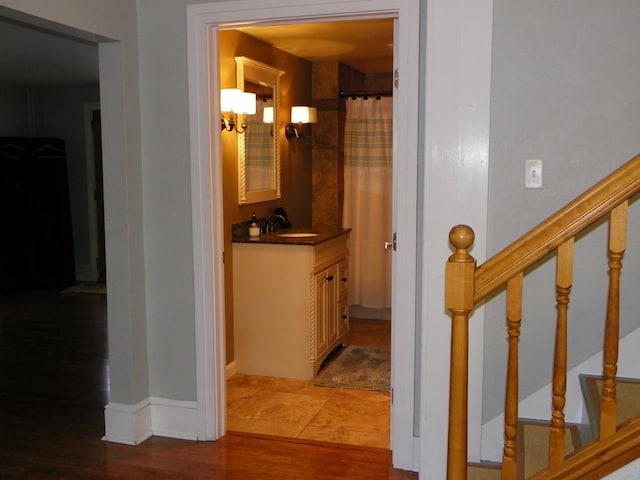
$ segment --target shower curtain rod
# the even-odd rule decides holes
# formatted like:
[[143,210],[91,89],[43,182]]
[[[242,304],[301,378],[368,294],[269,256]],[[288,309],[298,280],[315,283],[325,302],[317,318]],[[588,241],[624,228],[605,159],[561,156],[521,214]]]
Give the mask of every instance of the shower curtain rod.
[[364,98],[373,97],[392,96],[392,91],[354,91],[350,92],[344,91],[340,91],[339,94],[340,97],[366,97]]

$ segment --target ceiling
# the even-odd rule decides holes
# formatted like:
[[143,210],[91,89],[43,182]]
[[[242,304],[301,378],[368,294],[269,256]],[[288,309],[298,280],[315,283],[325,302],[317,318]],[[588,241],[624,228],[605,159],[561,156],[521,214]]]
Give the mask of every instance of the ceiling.
[[[364,73],[388,73],[392,71],[393,20],[389,19],[373,20],[242,28],[238,29],[277,48],[313,62],[340,61]],[[98,52],[97,45],[42,31],[17,23],[0,19],[0,82],[33,86],[78,86],[98,83]]]
[[376,19],[361,21],[345,21],[326,23],[313,23],[279,26],[236,28],[239,30],[279,49],[313,62],[339,61],[363,73],[389,73],[393,71],[393,19]]

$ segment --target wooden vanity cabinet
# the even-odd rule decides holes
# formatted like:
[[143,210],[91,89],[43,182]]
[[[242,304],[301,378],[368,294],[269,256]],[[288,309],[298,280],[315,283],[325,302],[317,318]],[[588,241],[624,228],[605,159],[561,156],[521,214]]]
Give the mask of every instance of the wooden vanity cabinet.
[[253,243],[233,243],[234,353],[235,369],[239,373],[309,380],[313,378],[327,355],[339,344],[346,342],[349,331],[348,302],[348,232],[334,238],[312,245]]

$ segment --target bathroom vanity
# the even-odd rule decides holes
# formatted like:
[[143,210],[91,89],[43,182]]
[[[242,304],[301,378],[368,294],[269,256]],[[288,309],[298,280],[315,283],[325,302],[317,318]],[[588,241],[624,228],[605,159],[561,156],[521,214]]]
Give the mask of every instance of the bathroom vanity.
[[264,234],[257,239],[233,238],[234,357],[238,373],[309,380],[313,379],[323,361],[336,346],[346,341],[349,329],[348,304],[348,249],[349,229],[339,228],[307,236],[302,232],[287,232]]

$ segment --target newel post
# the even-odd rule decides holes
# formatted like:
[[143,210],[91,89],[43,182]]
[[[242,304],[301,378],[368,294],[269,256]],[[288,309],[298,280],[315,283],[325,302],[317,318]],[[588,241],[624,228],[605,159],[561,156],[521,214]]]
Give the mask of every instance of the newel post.
[[467,480],[467,419],[468,397],[468,320],[474,305],[474,296],[475,260],[468,252],[474,241],[475,235],[472,229],[465,225],[457,225],[450,230],[449,239],[455,250],[447,261],[445,273],[445,308],[451,312],[452,323],[450,372],[450,382],[447,473],[448,480]]

